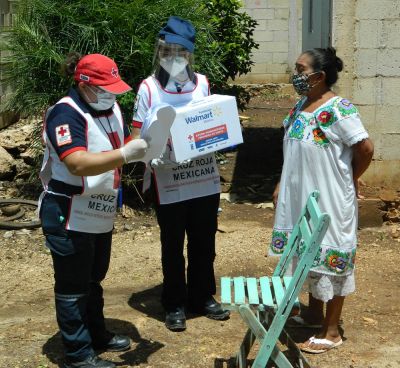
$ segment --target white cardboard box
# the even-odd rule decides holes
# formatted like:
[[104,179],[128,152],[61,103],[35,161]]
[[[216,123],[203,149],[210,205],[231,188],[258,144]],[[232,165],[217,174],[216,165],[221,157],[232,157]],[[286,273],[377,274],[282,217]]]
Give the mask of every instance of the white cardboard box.
[[231,96],[214,94],[199,100],[193,101],[183,106],[176,106],[176,117],[171,129],[171,134],[175,157],[178,162],[200,156],[238,144],[243,143],[243,139],[235,97]]

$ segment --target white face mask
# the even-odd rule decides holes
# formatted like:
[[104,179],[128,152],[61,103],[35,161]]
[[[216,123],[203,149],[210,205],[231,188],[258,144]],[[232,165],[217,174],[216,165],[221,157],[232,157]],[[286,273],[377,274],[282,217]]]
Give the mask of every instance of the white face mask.
[[187,80],[189,76],[186,70],[186,66],[188,65],[188,61],[185,57],[177,56],[173,58],[161,58],[160,60],[160,64],[163,69],[169,73],[170,77],[179,81],[183,82]]
[[116,95],[108,92],[102,91],[103,92],[96,91],[95,93],[97,97],[97,102],[89,102],[90,107],[97,111],[102,111],[110,109],[114,104],[116,100]]

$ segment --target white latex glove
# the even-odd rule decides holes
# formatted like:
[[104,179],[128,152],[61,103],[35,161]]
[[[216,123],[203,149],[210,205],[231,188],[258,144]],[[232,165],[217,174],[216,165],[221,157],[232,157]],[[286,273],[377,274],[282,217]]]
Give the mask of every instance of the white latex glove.
[[146,150],[149,146],[147,142],[143,139],[134,139],[129,142],[121,148],[119,149],[125,163],[127,163],[140,160],[140,158],[144,157]]

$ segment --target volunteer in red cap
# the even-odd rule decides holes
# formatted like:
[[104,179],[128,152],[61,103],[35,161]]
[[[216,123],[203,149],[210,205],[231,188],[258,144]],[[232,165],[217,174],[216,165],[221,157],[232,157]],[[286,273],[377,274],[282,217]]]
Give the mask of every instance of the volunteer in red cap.
[[146,141],[139,139],[132,140],[124,122],[115,96],[130,91],[131,87],[121,79],[117,66],[113,60],[101,54],[90,54],[81,58],[77,53],[71,53],[62,67],[66,75],[73,76],[75,84],[68,94],[47,110],[44,121],[43,138],[46,146],[40,176],[44,189],[41,199],[40,214],[46,245],[50,249],[54,265],[56,315],[64,345],[66,358],[64,367],[92,368],[97,367],[108,368],[115,367],[114,363],[100,359],[94,350],[121,351],[130,349],[130,340],[127,336],[116,335],[106,330],[103,312],[103,290],[101,285],[109,266],[113,226],[120,183],[121,168],[123,164],[143,157],[147,147]]

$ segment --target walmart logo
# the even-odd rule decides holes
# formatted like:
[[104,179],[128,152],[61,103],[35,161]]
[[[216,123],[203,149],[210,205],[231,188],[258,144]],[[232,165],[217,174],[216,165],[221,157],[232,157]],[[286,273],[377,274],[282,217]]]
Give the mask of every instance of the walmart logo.
[[207,110],[203,112],[201,110],[200,114],[189,116],[185,118],[186,124],[189,124],[213,118],[213,113],[211,110]]

